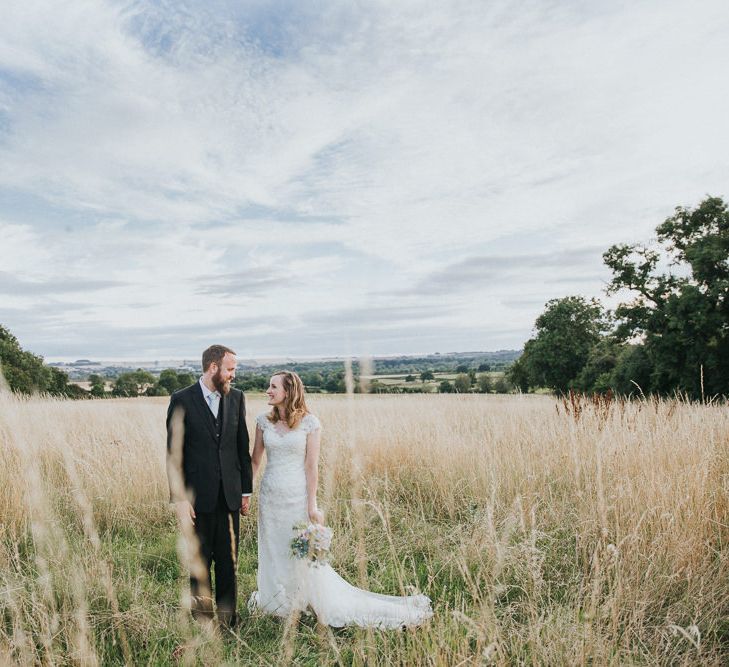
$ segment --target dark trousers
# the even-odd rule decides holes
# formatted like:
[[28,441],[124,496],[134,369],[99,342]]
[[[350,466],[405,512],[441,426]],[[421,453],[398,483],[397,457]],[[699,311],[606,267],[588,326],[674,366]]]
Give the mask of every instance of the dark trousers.
[[215,510],[207,513],[197,512],[195,523],[195,533],[199,542],[201,557],[208,577],[203,581],[191,575],[190,586],[192,599],[191,610],[195,619],[213,619],[211,592],[210,572],[211,564],[214,563],[215,581],[215,598],[219,622],[233,626],[236,622],[236,569],[239,540],[239,511],[230,511],[227,506],[221,483]]

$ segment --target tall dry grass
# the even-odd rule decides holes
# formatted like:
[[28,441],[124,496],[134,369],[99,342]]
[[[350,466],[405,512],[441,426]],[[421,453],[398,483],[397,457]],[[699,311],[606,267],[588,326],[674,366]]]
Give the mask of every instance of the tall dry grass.
[[[413,585],[434,599],[435,617],[429,626],[403,633],[319,628],[310,618],[288,624],[245,612],[245,598],[255,586],[255,516],[243,523],[239,569],[242,623],[236,633],[222,638],[192,624],[185,610],[186,578],[179,566],[176,530],[168,508],[164,461],[164,399],[79,402],[2,395],[0,407],[0,661],[33,664],[169,664],[174,658],[189,664],[613,664],[727,664],[729,658],[729,410],[725,405],[693,405],[675,401],[573,406],[539,396],[310,396],[310,405],[323,422],[320,500],[335,531],[334,566],[353,583],[381,592],[406,592]],[[251,418],[266,407],[261,399],[248,399]]]

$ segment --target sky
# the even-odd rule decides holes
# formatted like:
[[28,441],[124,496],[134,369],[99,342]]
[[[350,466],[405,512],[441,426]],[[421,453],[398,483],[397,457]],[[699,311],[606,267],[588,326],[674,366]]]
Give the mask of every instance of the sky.
[[230,345],[244,358],[384,355],[522,348],[547,300],[575,294],[601,298],[609,277],[601,254],[614,243],[651,242],[656,227],[679,205],[696,206],[706,195],[729,197],[729,92],[729,12],[725,0],[502,1],[152,0],[28,0],[0,5],[0,320],[25,347],[51,361],[78,359],[167,359],[195,357],[212,342]]

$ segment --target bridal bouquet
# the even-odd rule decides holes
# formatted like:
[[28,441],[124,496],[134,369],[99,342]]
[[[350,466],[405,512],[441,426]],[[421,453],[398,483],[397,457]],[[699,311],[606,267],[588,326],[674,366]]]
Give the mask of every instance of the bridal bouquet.
[[317,524],[303,522],[294,525],[295,536],[290,543],[292,556],[301,559],[307,559],[315,564],[327,563],[332,539],[332,530],[328,527]]

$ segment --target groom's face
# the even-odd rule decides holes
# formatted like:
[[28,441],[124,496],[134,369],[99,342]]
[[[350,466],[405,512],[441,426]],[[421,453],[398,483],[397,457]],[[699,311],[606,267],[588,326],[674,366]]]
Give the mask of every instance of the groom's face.
[[236,356],[226,353],[212,379],[215,388],[223,395],[227,394],[230,390],[231,381],[235,378],[235,373],[237,360]]

